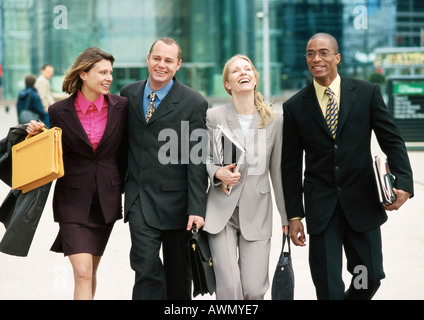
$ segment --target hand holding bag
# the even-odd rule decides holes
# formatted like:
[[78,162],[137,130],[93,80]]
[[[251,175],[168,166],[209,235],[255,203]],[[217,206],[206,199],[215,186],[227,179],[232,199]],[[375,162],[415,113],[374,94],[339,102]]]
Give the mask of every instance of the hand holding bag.
[[12,189],[18,189],[25,193],[48,183],[63,176],[64,172],[62,149],[62,129],[55,127],[50,129],[43,128],[43,132],[34,136],[28,135],[26,139],[12,147]]
[[[271,294],[272,300],[293,300],[294,296],[294,274],[292,265],[290,243],[290,239],[283,232],[283,242],[280,257],[276,267],[272,284],[272,289]],[[288,245],[288,252],[284,252],[284,248],[286,240],[287,238]]]
[[193,294],[193,298],[200,294],[203,296],[206,292],[212,295],[215,291],[216,286],[211,254],[208,242],[207,235],[202,231],[197,229],[196,225],[194,223],[192,230],[192,237],[190,238],[188,243],[189,255],[193,278],[193,285],[194,289]]

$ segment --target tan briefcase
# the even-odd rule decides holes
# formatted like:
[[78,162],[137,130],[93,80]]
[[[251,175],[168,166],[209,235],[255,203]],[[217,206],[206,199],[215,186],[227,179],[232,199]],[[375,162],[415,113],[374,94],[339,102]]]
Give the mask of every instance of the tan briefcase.
[[43,129],[43,132],[34,136],[29,136],[22,142],[12,147],[12,189],[18,189],[25,193],[48,183],[63,176],[64,172],[62,150],[62,130],[56,126],[50,129]]

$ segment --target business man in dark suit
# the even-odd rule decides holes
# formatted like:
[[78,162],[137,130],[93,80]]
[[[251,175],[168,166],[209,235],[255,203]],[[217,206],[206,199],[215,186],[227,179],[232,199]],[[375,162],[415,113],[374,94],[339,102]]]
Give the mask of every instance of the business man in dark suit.
[[[331,35],[319,33],[313,36],[308,42],[305,55],[309,69],[314,78],[313,82],[283,104],[284,120],[282,175],[287,214],[290,221],[290,236],[295,245],[305,246],[305,236],[301,219],[305,217],[310,240],[309,260],[311,272],[318,299],[371,299],[385,276],[383,271],[380,226],[388,219],[385,210],[397,210],[413,193],[412,173],[405,145],[383,100],[378,85],[338,76],[337,66],[341,59],[336,40]],[[379,201],[370,148],[372,131],[374,131],[382,151],[387,155],[390,168],[396,179],[397,202],[389,206],[383,206]],[[345,292],[342,277],[342,247],[347,257],[347,268],[353,276],[349,289]],[[327,112],[337,114],[329,120],[330,127],[326,121]],[[303,172],[303,152],[305,152],[305,171]]]
[[[120,94],[129,98],[129,122],[128,126],[129,144],[129,161],[128,176],[125,189],[125,221],[129,221],[132,243],[130,258],[132,267],[136,274],[135,284],[133,290],[133,299],[191,299],[191,275],[188,254],[187,243],[193,222],[200,228],[204,225],[206,201],[207,177],[205,161],[192,161],[190,153],[193,147],[202,141],[193,138],[193,130],[202,129],[206,132],[205,119],[208,103],[199,93],[182,84],[174,77],[181,65],[181,49],[173,39],[163,38],[153,44],[147,58],[149,76],[147,80],[139,81],[124,87]],[[162,244],[163,265],[158,253]],[[156,96],[150,96],[153,91]]]

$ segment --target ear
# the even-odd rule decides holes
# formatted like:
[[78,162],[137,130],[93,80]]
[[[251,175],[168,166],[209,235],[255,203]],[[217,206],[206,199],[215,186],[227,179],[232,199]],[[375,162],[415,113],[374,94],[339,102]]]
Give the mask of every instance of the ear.
[[336,58],[337,64],[339,64],[341,60],[341,56],[340,53],[337,53]]
[[177,69],[177,72],[180,68],[182,64],[182,60],[180,59],[177,65],[176,71]]
[[225,80],[224,85],[226,89],[231,91],[231,86],[227,80],[226,82]]
[[81,80],[85,81],[87,78],[87,73],[83,71],[80,71],[79,74],[79,78],[80,76]]

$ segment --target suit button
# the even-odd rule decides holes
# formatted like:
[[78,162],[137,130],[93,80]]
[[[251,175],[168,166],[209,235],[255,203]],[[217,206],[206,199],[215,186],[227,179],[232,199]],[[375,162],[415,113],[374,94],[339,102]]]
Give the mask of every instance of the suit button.
[[336,150],[338,150],[338,145],[336,143],[334,146],[335,151]]
[[339,192],[343,189],[340,187],[341,186],[337,187],[337,191]]
[[335,166],[334,170],[337,171],[339,171],[339,166]]

